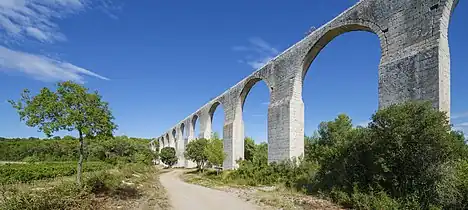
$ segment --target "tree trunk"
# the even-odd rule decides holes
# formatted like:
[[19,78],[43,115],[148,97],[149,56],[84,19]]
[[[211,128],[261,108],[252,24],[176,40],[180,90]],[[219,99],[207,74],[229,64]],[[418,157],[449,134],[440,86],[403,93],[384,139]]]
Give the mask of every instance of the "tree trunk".
[[77,170],[77,183],[81,188],[82,183],[81,182],[83,158],[84,154],[84,144],[83,135],[80,129],[79,131],[79,137],[80,147],[79,151],[80,155]]

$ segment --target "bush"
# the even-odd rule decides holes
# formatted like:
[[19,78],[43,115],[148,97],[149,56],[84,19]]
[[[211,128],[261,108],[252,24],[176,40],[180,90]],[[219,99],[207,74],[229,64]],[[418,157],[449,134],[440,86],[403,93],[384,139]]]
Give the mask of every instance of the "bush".
[[208,140],[208,142],[204,150],[204,152],[207,158],[207,161],[213,166],[222,166],[226,155],[224,152],[223,145],[223,141],[220,139],[211,138],[213,139]]
[[[79,156],[79,149],[77,141],[69,137],[65,137],[61,140],[51,139],[18,139],[4,140],[0,141],[0,160],[7,161],[30,161],[34,162],[47,161],[77,161]],[[95,139],[85,139],[86,152],[85,157],[91,161],[104,161],[112,164],[116,164],[120,162],[139,162],[148,164],[152,164],[152,159],[157,155],[148,148],[149,140],[143,139],[123,137],[113,137],[115,138]]]
[[[123,199],[131,197],[138,197],[140,193],[137,187],[138,182],[133,185],[127,185],[121,182],[130,178],[135,181],[139,181],[134,176],[135,173],[147,173],[154,174],[154,167],[143,164],[128,164],[119,166],[119,170],[100,171],[84,173],[83,182],[84,185],[82,189],[72,180],[65,179],[63,180],[57,180],[57,183],[48,187],[24,189],[11,185],[0,186],[0,209],[5,210],[15,210],[19,209],[32,210],[57,209],[102,209],[101,199],[97,200],[95,198],[99,195],[108,195],[114,198]],[[141,176],[140,181],[149,177]]]
[[171,167],[177,163],[178,162],[178,158],[176,156],[176,152],[174,148],[172,147],[166,147],[161,149],[160,158],[162,162],[170,167]]
[[106,171],[100,171],[96,172],[87,174],[84,178],[84,188],[87,192],[95,194],[99,194],[108,192],[117,189],[120,184],[122,177],[115,175],[113,175]]
[[207,139],[202,138],[200,139],[196,139],[191,141],[186,145],[186,149],[184,153],[185,158],[192,161],[196,163],[198,170],[203,170],[208,160],[208,158],[205,152],[205,149],[208,143]]
[[[1,184],[22,182],[20,183],[29,183],[36,180],[47,179],[59,177],[64,176],[70,176],[76,174],[76,162],[57,162],[55,163],[42,163],[20,164],[10,164],[0,165],[0,182]],[[110,165],[102,162],[86,162],[83,166],[83,171],[95,171],[110,168]]]
[[462,133],[452,131],[445,113],[433,109],[430,103],[410,102],[403,104],[395,105],[380,110],[373,115],[368,127],[353,127],[350,118],[342,114],[333,121],[320,123],[318,132],[311,138],[305,138],[305,159],[267,164],[267,145],[249,145],[249,160],[240,160],[238,169],[227,174],[222,181],[255,186],[279,184],[305,192],[327,196],[337,203],[349,208],[362,209],[468,209],[468,148]]
[[25,157],[23,160],[23,162],[29,163],[33,163],[40,162],[40,158],[39,158],[35,156],[27,156],[29,157]]
[[62,182],[56,187],[48,189],[40,189],[35,191],[29,190],[23,191],[16,189],[5,189],[5,187],[0,188],[2,194],[0,197],[0,209],[7,210],[15,210],[19,209],[30,210],[57,209],[94,209],[90,200],[89,195],[83,194],[75,183],[71,182]]
[[[332,151],[323,159],[319,159],[321,167],[317,177],[316,190],[329,191],[333,188],[344,192],[351,196],[350,200],[357,208],[370,209],[373,197],[377,191],[410,206],[418,206],[424,209],[433,208],[441,208],[459,203],[460,196],[456,187],[452,184],[456,179],[453,175],[455,170],[453,164],[457,159],[463,156],[461,152],[464,146],[458,134],[452,132],[445,113],[434,110],[429,103],[410,102],[405,104],[391,106],[374,114],[368,128],[356,128],[345,133],[346,139],[329,144],[321,144],[319,140],[316,147],[324,147],[323,151]],[[358,188],[359,192],[354,191]],[[363,194],[371,196],[367,197]]]

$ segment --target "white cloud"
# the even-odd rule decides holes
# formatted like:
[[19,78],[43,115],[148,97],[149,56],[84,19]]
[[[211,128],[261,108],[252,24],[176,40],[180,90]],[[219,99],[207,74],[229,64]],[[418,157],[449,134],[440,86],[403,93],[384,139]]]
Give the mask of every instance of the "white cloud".
[[463,112],[465,113],[455,113],[451,114],[451,119],[467,118],[468,118],[468,112]]
[[263,102],[260,104],[265,105],[269,105],[270,102],[266,101],[268,102]]
[[[114,5],[116,1],[108,0],[0,0],[0,67],[0,71],[19,71],[27,74],[37,79],[45,81],[68,80],[73,80],[79,82],[84,82],[83,75],[91,76],[106,80],[108,79],[90,71],[67,62],[41,55],[37,55],[26,52],[17,51],[13,48],[10,48],[12,43],[19,44],[26,40],[45,44],[49,44],[57,42],[66,41],[66,36],[60,32],[60,29],[56,21],[77,13],[93,8],[98,9],[113,17],[112,10],[120,10],[120,7]],[[2,41],[4,46],[1,45]]]
[[99,75],[86,69],[74,65],[70,63],[54,59],[44,56],[31,54],[12,50],[0,45],[0,71],[19,71],[29,75],[36,79],[44,81],[59,81],[72,80],[81,83],[85,82],[84,81],[83,75],[91,76],[105,80],[110,80],[107,78]]
[[257,69],[262,67],[265,65],[272,59],[277,55],[279,54],[279,51],[270,44],[263,40],[263,39],[256,37],[248,39],[250,45],[246,46],[236,46],[232,47],[232,51],[251,53],[246,56],[244,60],[240,60],[239,62],[241,63],[245,63],[251,66],[252,68]]
[[59,31],[59,27],[54,21],[68,17],[70,15],[83,11],[83,10],[95,7],[100,9],[110,16],[115,16],[109,11],[112,10],[121,9],[115,5],[109,0],[0,0],[0,32],[3,36],[15,39],[33,39],[45,43],[50,43],[58,41],[65,41],[65,36]]
[[468,122],[464,122],[462,123],[456,124],[455,127],[468,127]]
[[59,27],[54,21],[54,20],[63,18],[70,14],[78,12],[84,9],[85,3],[89,0],[2,0],[0,3],[0,25],[3,33],[12,38],[18,39],[29,38],[37,40],[41,42],[52,42],[64,40],[64,36],[59,31]]

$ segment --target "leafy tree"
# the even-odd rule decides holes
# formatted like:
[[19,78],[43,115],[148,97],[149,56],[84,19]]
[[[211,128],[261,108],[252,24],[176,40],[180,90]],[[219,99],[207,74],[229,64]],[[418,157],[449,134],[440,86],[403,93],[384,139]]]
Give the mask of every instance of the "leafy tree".
[[312,137],[305,137],[305,159],[309,161],[317,161],[323,164],[323,160],[324,161],[334,158],[339,152],[340,148],[347,144],[350,140],[349,136],[353,130],[352,121],[346,114],[341,114],[332,121],[324,122],[320,123],[318,130]]
[[176,157],[176,153],[175,148],[171,147],[166,147],[162,149],[159,156],[162,162],[171,167],[177,163],[178,162],[178,158]]
[[224,160],[226,156],[223,149],[223,140],[214,138],[209,140],[205,148],[205,153],[208,162],[215,166],[222,166]]
[[250,161],[252,161],[255,153],[256,146],[254,140],[250,137],[246,137],[244,140],[244,159]]
[[186,150],[184,153],[185,158],[192,161],[196,163],[197,165],[198,170],[203,170],[205,165],[208,161],[208,157],[206,156],[205,149],[208,143],[208,140],[203,138],[199,138],[201,139],[196,139],[189,142],[186,146]]
[[318,131],[318,133],[320,136],[319,143],[323,145],[331,145],[340,144],[346,141],[347,137],[347,135],[352,129],[353,128],[351,119],[345,114],[340,114],[334,121],[324,122],[320,123]]
[[66,140],[75,140],[75,137],[68,135],[65,136],[61,139]]
[[[330,146],[336,153],[322,161],[318,179],[320,190],[340,189],[350,195],[357,191],[372,194],[377,190],[381,190],[391,197],[424,209],[453,205],[460,202],[463,198],[456,186],[457,181],[454,163],[463,156],[464,145],[459,133],[452,132],[446,114],[434,109],[430,103],[414,102],[410,102],[403,104],[395,105],[380,110],[372,116],[372,120],[367,128],[357,128],[345,132],[346,140],[341,142],[335,140]],[[335,129],[327,136],[338,136],[339,133],[343,134],[343,129]]]
[[255,152],[253,156],[253,162],[257,164],[268,164],[268,144],[265,142],[263,142],[255,146]]
[[84,150],[84,137],[91,138],[98,136],[112,136],[113,131],[117,127],[113,122],[114,118],[108,106],[107,102],[102,101],[102,97],[97,92],[89,93],[87,88],[70,81],[58,83],[56,93],[47,88],[42,88],[39,94],[35,96],[31,96],[30,91],[26,89],[21,95],[21,99],[16,102],[12,100],[9,101],[18,112],[22,121],[26,121],[26,125],[33,127],[37,127],[49,137],[54,133],[61,130],[72,131],[77,131],[79,135],[80,153],[77,170],[77,182],[81,187],[81,178]]
[[378,184],[389,190],[390,194],[395,197],[406,197],[413,194],[417,196],[422,206],[429,207],[433,201],[439,200],[441,202],[452,202],[458,199],[450,191],[442,192],[440,185],[444,185],[449,183],[443,183],[446,178],[443,176],[449,173],[453,173],[445,166],[459,157],[459,147],[462,140],[453,134],[446,113],[435,110],[430,103],[413,102],[400,105],[395,105],[388,108],[380,110],[372,116],[372,121],[369,125],[371,138],[374,142],[372,149],[375,173],[379,175]]

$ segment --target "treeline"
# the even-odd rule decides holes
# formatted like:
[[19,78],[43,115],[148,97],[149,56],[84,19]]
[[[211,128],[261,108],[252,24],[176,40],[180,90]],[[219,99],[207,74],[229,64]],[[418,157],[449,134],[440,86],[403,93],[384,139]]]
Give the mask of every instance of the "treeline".
[[[24,161],[28,162],[51,161],[76,161],[79,157],[79,146],[75,138],[70,136],[66,136],[62,139],[56,138],[48,139],[38,139],[30,140],[30,138],[24,139],[19,138],[11,139],[3,139],[0,143],[0,161]],[[150,163],[157,154],[152,152],[148,149],[149,139],[131,138],[124,136],[118,136],[111,138],[103,138],[85,139],[85,158],[89,161],[103,161],[114,164],[118,162],[146,162]]]
[[321,123],[315,136],[305,138],[305,155],[298,160],[267,164],[267,144],[255,145],[252,140],[246,139],[245,148],[245,159],[239,162],[240,166],[237,170],[224,172],[228,174],[215,177],[225,182],[250,185],[269,185],[280,184],[316,196],[324,196],[345,207],[359,209],[468,209],[468,147],[462,133],[452,130],[445,113],[433,109],[429,103],[412,102],[380,110],[371,117],[371,121],[367,127],[353,127],[351,120],[347,115],[340,115],[333,121]]
[[24,141],[41,140],[72,140],[76,140],[78,139],[74,137],[69,135],[67,135],[63,137],[57,136],[56,136],[49,138],[42,138],[42,139],[37,137],[19,138],[10,138],[0,137],[0,141]]

